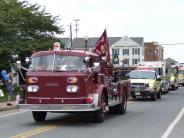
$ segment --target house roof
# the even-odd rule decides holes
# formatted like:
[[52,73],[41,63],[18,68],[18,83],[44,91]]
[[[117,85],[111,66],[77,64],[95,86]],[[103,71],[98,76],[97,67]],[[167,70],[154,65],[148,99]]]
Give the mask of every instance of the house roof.
[[[75,49],[81,49],[85,48],[85,39],[83,38],[74,38],[73,41],[73,46],[71,46]],[[88,38],[87,45],[88,48],[93,48],[98,40],[100,38],[98,37],[90,37],[92,38]],[[113,43],[114,43],[120,39],[122,38],[120,37],[108,37],[108,42],[110,47]]]
[[134,40],[136,42],[141,45],[143,45],[144,41],[144,38],[142,37],[130,37],[130,39]]
[[[85,47],[85,39],[83,38],[74,38],[72,42],[72,49],[84,49]],[[87,45],[88,49],[91,48],[93,48],[100,37],[90,37],[89,39],[88,37]],[[113,44],[122,38],[123,37],[108,37],[108,40],[109,46],[113,45]],[[144,43],[143,38],[144,37],[128,37],[131,39],[141,45]],[[69,45],[70,45],[70,38],[62,38],[60,39],[61,41],[65,46],[65,47]]]
[[140,42],[141,38],[140,40],[137,36],[137,38],[133,37],[135,38],[133,39],[127,36],[125,36],[123,37],[112,45],[114,47],[122,47],[127,46],[125,47],[136,46],[144,46],[142,41],[140,44]]
[[177,61],[171,58],[166,58],[165,61],[175,64],[173,63],[177,63]]

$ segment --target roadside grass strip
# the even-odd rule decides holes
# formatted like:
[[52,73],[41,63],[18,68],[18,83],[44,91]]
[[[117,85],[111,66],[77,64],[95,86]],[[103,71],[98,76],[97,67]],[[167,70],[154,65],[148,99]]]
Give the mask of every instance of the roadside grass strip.
[[25,138],[36,135],[40,133],[42,133],[50,130],[54,128],[56,128],[56,126],[54,125],[50,125],[43,127],[33,130],[22,133],[19,134],[11,137],[9,138]]
[[184,106],[182,109],[178,114],[174,120],[169,126],[162,136],[161,138],[168,138],[168,137],[174,128],[182,117],[184,113]]

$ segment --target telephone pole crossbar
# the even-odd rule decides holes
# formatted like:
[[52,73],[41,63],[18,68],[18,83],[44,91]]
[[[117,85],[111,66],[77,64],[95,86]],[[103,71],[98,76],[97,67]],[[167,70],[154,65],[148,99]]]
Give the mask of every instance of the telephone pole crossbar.
[[80,19],[74,19],[75,23],[75,27],[76,37],[77,39],[77,33],[79,30],[78,26],[80,25],[78,23]]

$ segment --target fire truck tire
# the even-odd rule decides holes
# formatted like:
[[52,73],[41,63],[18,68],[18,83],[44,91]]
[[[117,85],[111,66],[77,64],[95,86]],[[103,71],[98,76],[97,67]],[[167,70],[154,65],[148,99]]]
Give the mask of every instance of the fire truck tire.
[[96,123],[100,123],[104,121],[104,114],[101,108],[100,110],[98,110],[94,112],[93,111],[94,120]]
[[126,113],[127,103],[127,98],[128,100],[127,96],[127,92],[125,90],[122,98],[122,103],[115,106],[115,113],[118,114],[125,114]]
[[95,122],[100,123],[104,121],[105,112],[106,108],[105,110],[106,106],[106,102],[105,104],[106,99],[105,98],[105,94],[102,94],[101,99],[101,108],[98,110],[93,112],[93,117]]
[[33,111],[32,113],[33,117],[36,122],[44,122],[47,114],[47,112],[43,112]]
[[115,113],[114,107],[112,106],[113,107],[109,107],[109,113],[113,113],[111,114]]
[[156,101],[157,97],[156,96],[156,92],[155,92],[151,94],[151,99],[152,101]]

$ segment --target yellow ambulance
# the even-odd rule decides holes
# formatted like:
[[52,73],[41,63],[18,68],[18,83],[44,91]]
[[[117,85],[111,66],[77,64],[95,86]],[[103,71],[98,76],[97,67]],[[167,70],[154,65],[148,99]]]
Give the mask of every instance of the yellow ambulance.
[[134,70],[132,71],[128,74],[131,82],[131,94],[132,98],[143,97],[150,97],[152,101],[156,101],[156,100],[161,98],[161,77],[157,75],[157,73],[153,70],[147,70],[143,69],[145,70]]
[[184,86],[184,67],[180,67],[178,70],[179,84],[183,86]]

